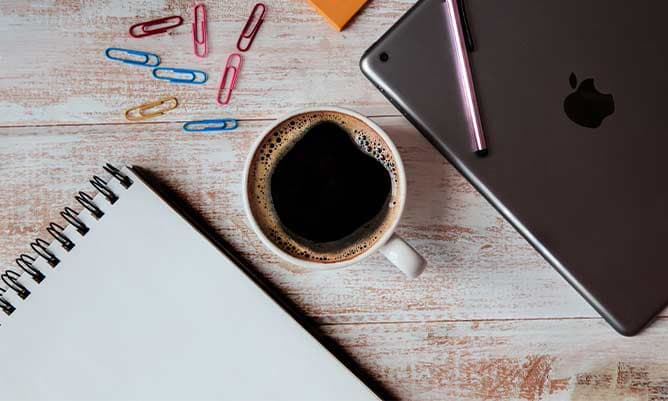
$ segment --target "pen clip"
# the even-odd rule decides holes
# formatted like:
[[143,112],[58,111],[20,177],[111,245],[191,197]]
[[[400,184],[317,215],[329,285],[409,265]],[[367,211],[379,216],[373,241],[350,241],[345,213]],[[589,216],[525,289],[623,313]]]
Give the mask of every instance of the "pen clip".
[[472,36],[470,29],[470,24],[467,15],[466,11],[465,0],[458,0],[457,3],[458,10],[466,48],[469,53],[475,50],[474,44]]
[[462,96],[463,103],[470,130],[470,134],[472,141],[472,146],[475,153],[481,156],[487,154],[487,147],[480,116],[473,79],[468,56],[468,51],[465,42],[465,36],[463,32],[459,9],[457,0],[444,0],[444,6],[448,28],[455,60],[459,84]]

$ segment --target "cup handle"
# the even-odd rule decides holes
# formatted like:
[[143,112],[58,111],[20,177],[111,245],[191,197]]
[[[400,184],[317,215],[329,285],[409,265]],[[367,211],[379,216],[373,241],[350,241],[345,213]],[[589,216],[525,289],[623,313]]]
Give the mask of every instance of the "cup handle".
[[412,279],[418,277],[424,270],[427,263],[425,259],[411,246],[407,242],[394,233],[387,243],[380,248],[380,252],[391,262],[398,268],[408,277]]

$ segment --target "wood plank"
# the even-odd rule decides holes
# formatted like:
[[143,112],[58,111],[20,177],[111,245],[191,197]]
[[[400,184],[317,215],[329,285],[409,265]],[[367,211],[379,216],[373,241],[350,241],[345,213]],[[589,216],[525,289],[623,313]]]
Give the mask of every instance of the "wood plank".
[[638,337],[625,338],[611,332],[602,319],[553,321],[471,322],[392,324],[360,324],[328,326],[325,331],[345,349],[364,370],[373,372],[376,379],[395,398],[409,400],[516,400],[527,401],[550,400],[597,401],[668,401],[668,353],[664,352],[668,343],[668,320],[663,319]]
[[[369,115],[398,115],[396,111],[361,74],[357,63],[364,50],[410,7],[414,0],[371,1],[342,33],[337,32],[305,1],[267,0],[268,9],[265,21],[251,49],[244,54],[245,61],[230,105],[223,107],[216,104],[215,95],[227,55],[235,50],[236,41],[253,3],[240,0],[207,3],[210,55],[202,59],[193,56],[190,22],[193,1],[154,1],[136,0],[21,2],[2,0],[0,4],[0,48],[7,49],[0,58],[0,126],[47,124],[124,122],[124,109],[169,95],[175,95],[181,104],[177,109],[160,117],[159,121],[180,121],[224,115],[242,118],[262,118],[275,117],[296,108],[318,105],[349,106]],[[106,60],[102,52],[108,47],[120,47],[154,52],[162,57],[162,66],[202,69],[210,75],[205,85],[177,85],[152,79],[150,68],[131,66]],[[173,14],[184,16],[184,24],[168,33],[136,39],[129,36],[128,28],[135,23]]]
[[388,117],[375,119],[391,136],[399,148],[407,168],[409,194],[406,211],[398,231],[424,255],[429,263],[428,271],[418,280],[408,281],[381,256],[375,255],[356,266],[335,272],[307,272],[282,262],[266,251],[250,229],[243,214],[240,192],[242,166],[250,146],[269,121],[241,121],[239,130],[225,134],[191,135],[181,133],[179,124],[136,124],[0,129],[0,170],[4,176],[0,189],[0,221],[4,221],[0,233],[0,266],[11,266],[16,255],[27,250],[29,241],[36,236],[46,236],[44,228],[49,221],[61,221],[58,208],[76,205],[73,199],[75,191],[89,188],[88,180],[105,162],[137,164],[154,170],[159,178],[173,188],[226,238],[256,265],[259,272],[278,287],[306,313],[322,323],[352,322],[415,321],[466,319],[499,319],[592,316],[597,315],[525,241],[402,117]]

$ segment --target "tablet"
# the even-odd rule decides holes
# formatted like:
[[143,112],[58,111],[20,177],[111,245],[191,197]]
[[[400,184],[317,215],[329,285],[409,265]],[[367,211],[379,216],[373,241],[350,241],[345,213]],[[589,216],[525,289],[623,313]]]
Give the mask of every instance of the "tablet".
[[474,47],[468,56],[488,152],[484,158],[476,155],[472,146],[444,0],[421,0],[366,52],[359,63],[364,74],[620,334],[635,335],[668,305],[668,269],[664,252],[668,231],[668,168],[664,154],[668,146],[668,46],[667,3],[644,0],[631,3],[620,0],[568,0],[556,1],[510,0],[499,1],[467,0],[465,16]]

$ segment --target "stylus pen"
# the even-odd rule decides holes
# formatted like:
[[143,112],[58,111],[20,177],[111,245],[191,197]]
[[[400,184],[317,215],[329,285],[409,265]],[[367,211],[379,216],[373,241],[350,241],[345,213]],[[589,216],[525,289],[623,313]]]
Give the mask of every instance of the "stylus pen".
[[488,152],[480,117],[468,56],[459,9],[457,2],[459,0],[444,0],[447,18],[456,60],[458,77],[465,104],[466,112],[470,128],[474,150],[478,155],[484,155]]

